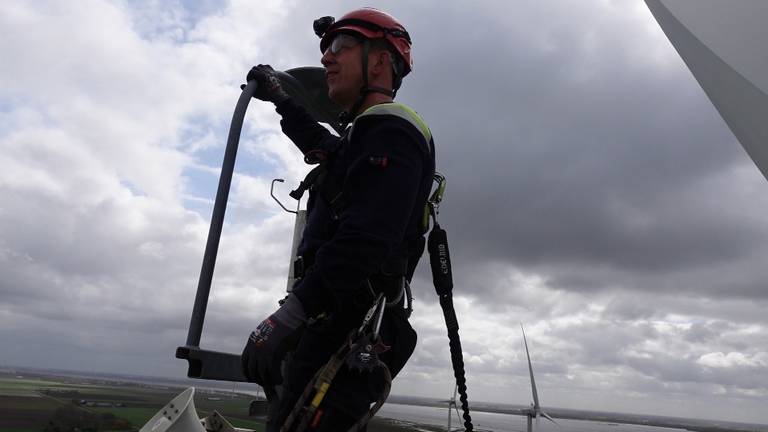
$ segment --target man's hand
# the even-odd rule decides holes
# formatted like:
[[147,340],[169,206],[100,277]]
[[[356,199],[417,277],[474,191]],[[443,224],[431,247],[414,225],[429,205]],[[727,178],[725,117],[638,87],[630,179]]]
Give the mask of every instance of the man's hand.
[[263,386],[274,386],[282,383],[281,365],[286,353],[294,348],[303,332],[306,321],[306,317],[300,301],[294,295],[290,295],[279,309],[269,317],[260,323],[250,335],[242,355],[242,363],[243,373],[250,382],[255,382]]
[[[271,66],[259,64],[251,69],[247,75],[246,80],[249,82],[255,79],[258,83],[258,87],[254,96],[261,100],[272,102],[276,104],[289,98],[289,95],[283,90],[276,72]],[[246,85],[241,85],[242,90]]]

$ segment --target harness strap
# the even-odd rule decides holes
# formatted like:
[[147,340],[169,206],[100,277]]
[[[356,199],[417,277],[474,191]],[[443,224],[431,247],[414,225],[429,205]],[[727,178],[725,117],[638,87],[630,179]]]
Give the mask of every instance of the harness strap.
[[[400,103],[392,102],[374,105],[366,110],[358,116],[356,120],[366,116],[379,115],[391,115],[405,120],[412,124],[423,136],[428,147],[425,150],[428,154],[433,153],[433,149],[431,148],[432,134],[427,124],[416,111],[406,105]],[[354,122],[350,131],[350,137],[354,129]]]
[[321,183],[324,176],[326,172],[326,167],[324,163],[322,163],[310,171],[300,183],[298,187],[294,190],[289,193],[291,197],[297,200],[301,199],[304,193],[317,183]]

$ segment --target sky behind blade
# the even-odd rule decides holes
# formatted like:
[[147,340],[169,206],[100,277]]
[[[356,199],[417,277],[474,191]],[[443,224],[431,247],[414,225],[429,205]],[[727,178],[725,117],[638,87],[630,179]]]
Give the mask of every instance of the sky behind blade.
[[768,40],[768,30],[764,27],[768,16],[768,3],[754,0],[728,3],[712,1],[647,0],[649,7],[673,44],[724,119],[763,174],[768,178],[768,92],[768,58],[764,53]]

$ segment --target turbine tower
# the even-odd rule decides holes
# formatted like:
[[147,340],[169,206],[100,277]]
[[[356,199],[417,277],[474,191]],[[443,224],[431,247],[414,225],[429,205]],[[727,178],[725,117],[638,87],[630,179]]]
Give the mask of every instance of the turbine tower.
[[[527,419],[527,432],[533,432],[534,430],[538,430],[539,417],[543,417],[556,424],[558,423],[548,414],[541,410],[531,362],[527,341],[522,323],[520,323],[525,346],[533,398],[533,402],[529,408],[523,412]],[[535,428],[534,425],[534,418],[535,420]]]

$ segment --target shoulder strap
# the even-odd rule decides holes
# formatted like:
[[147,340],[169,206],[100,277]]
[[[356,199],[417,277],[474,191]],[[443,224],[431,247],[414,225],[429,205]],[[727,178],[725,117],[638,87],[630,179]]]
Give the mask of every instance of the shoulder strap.
[[353,132],[355,123],[360,119],[364,117],[378,115],[391,115],[405,120],[415,127],[424,137],[427,145],[431,147],[432,135],[430,130],[426,123],[416,111],[404,104],[391,102],[391,103],[378,104],[369,108],[358,116],[355,120],[350,131],[350,137]]

